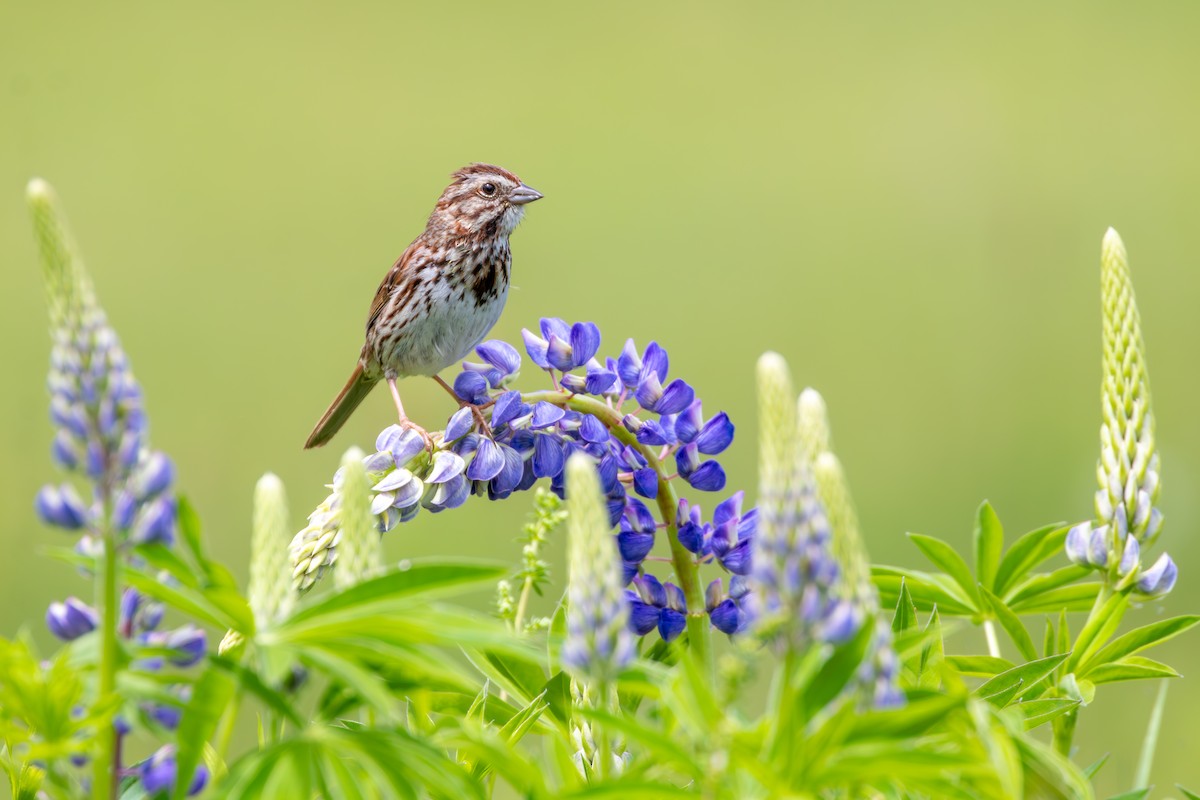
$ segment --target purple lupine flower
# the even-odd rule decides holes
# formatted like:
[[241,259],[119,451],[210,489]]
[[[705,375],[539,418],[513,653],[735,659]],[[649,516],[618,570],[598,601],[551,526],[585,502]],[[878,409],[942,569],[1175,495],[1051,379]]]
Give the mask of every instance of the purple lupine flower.
[[[176,754],[174,745],[164,745],[137,767],[137,774],[146,794],[152,796],[174,792],[177,775]],[[188,796],[196,795],[204,788],[208,778],[208,771],[203,764],[197,766],[188,789]]]
[[95,630],[98,623],[98,616],[95,610],[77,598],[69,597],[64,601],[51,603],[46,614],[46,624],[52,634],[65,641],[71,641]]

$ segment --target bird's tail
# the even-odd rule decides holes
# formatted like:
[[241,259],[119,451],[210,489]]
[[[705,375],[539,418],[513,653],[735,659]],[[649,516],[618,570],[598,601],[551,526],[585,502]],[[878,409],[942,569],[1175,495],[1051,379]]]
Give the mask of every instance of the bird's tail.
[[336,434],[369,393],[378,381],[365,375],[361,364],[358,364],[344,387],[328,408],[313,430],[305,443],[304,448],[309,449],[324,445]]

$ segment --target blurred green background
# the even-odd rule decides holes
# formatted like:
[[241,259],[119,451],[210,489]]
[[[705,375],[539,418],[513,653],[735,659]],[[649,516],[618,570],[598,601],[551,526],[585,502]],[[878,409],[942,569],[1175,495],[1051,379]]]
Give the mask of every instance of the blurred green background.
[[[767,348],[784,353],[798,380],[824,392],[875,559],[917,565],[905,530],[942,535],[966,547],[976,503],[990,497],[1011,532],[1090,515],[1099,413],[1099,246],[1106,225],[1116,226],[1129,246],[1147,340],[1164,470],[1165,537],[1183,575],[1174,594],[1133,616],[1138,623],[1200,607],[1197,545],[1200,416],[1196,415],[1200,133],[1200,7],[1188,3],[972,4],[619,2],[603,3],[208,3],[201,5],[134,3],[7,2],[0,6],[0,334],[4,367],[0,435],[0,632],[9,634],[63,594],[89,592],[71,570],[36,555],[63,538],[35,522],[31,498],[52,472],[43,383],[48,349],[40,279],[22,190],[34,174],[57,186],[107,308],[146,388],[155,444],[176,458],[183,487],[201,509],[216,552],[244,576],[252,482],[267,469],[284,477],[299,529],[346,446],[369,444],[394,413],[385,392],[377,392],[328,450],[300,453],[300,444],[353,365],[375,284],[418,231],[451,170],[476,159],[504,164],[545,194],[514,237],[515,287],[495,334],[512,341],[542,314],[597,321],[614,352],[626,336],[660,340],[713,412],[727,409],[740,427],[727,463],[733,484],[754,488],[754,359]],[[516,560],[513,538],[529,504],[520,500],[430,516],[387,536],[389,556],[450,553]],[[1081,764],[1112,751],[1100,789],[1128,789],[1154,687],[1116,685],[1082,714]],[[1193,674],[1173,686],[1153,781],[1200,786],[1191,728],[1200,688]],[[447,398],[430,380],[402,384],[410,414],[433,428],[450,412]],[[1161,653],[1186,675],[1200,653],[1195,634]]]

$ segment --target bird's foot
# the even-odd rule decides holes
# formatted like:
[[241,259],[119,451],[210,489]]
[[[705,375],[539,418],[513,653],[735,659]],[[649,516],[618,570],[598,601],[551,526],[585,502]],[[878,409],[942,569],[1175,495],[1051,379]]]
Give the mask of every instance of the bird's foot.
[[409,429],[414,431],[420,435],[425,445],[425,449],[432,453],[434,446],[433,441],[428,431],[404,415],[399,418],[399,424],[401,428]]
[[491,427],[484,415],[482,410],[494,406],[494,400],[483,404],[476,404],[460,400],[459,402],[460,408],[470,408],[480,432],[489,438],[492,438],[493,434]]

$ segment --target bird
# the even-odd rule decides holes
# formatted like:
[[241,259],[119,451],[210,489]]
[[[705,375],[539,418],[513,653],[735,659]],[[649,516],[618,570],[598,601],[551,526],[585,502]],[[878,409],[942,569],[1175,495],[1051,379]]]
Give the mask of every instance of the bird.
[[[423,232],[410,244],[382,280],[371,303],[365,328],[365,339],[357,363],[346,384],[317,423],[304,446],[306,450],[327,444],[380,380],[388,383],[402,427],[414,429],[431,447],[429,432],[407,417],[396,383],[400,377],[431,376],[462,405],[467,405],[437,373],[462,358],[480,344],[497,321],[506,303],[512,262],[509,238],[522,219],[527,205],[544,196],[523,182],[514,173],[492,164],[474,163],[455,171],[429,217]],[[483,422],[478,407],[474,415]]]

